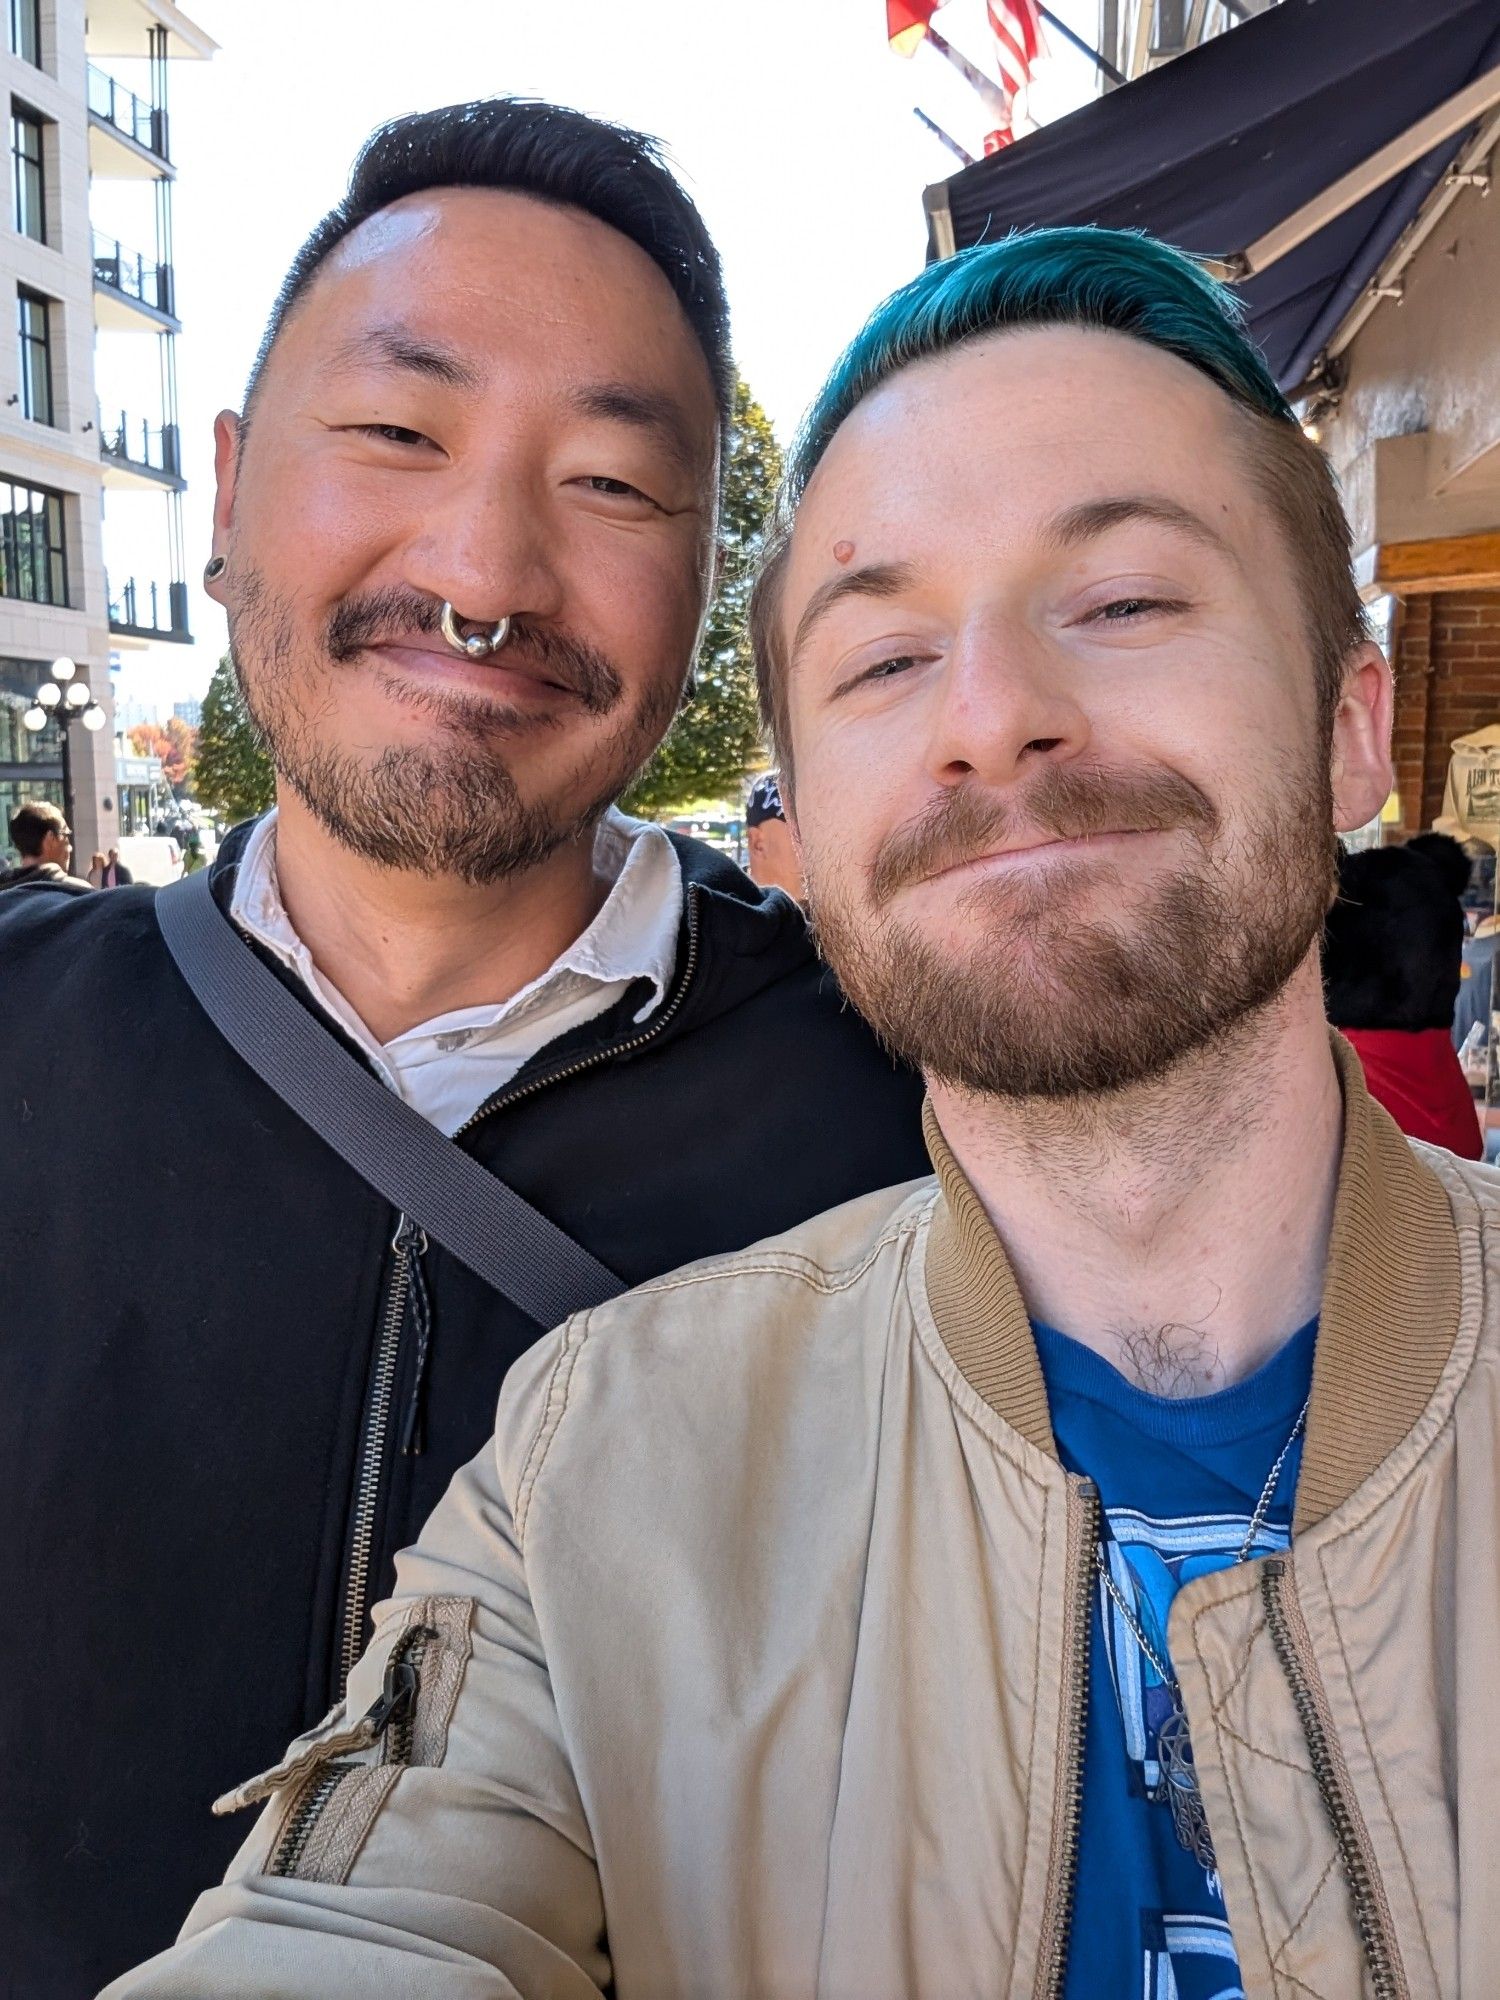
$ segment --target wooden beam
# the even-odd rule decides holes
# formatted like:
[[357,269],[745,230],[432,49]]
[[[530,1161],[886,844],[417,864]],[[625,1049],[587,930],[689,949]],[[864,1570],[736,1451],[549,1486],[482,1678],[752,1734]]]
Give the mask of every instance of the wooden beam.
[[1500,588],[1500,531],[1441,539],[1385,543],[1375,551],[1375,582],[1383,589],[1399,596],[1419,592],[1440,592],[1467,589]]
[[1127,76],[1133,80],[1145,74],[1148,67],[1155,13],[1155,0],[1138,0],[1132,43],[1127,66]]
[[1324,189],[1240,253],[1235,261],[1242,279],[1263,271],[1428,153],[1500,104],[1500,69],[1486,71]]

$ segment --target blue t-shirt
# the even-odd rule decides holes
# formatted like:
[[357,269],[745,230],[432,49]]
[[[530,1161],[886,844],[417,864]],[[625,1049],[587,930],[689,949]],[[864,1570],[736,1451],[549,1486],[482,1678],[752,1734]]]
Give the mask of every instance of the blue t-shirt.
[[[1109,1526],[1107,1549],[1113,1576],[1161,1658],[1168,1659],[1165,1635],[1171,1602],[1181,1584],[1234,1563],[1268,1474],[1309,1394],[1316,1332],[1312,1321],[1251,1377],[1215,1393],[1191,1399],[1160,1398],[1141,1391],[1091,1349],[1043,1324],[1034,1327],[1057,1446],[1064,1466],[1096,1484]],[[1178,1843],[1169,1805],[1147,1796],[1157,1783],[1156,1732],[1171,1707],[1169,1696],[1100,1583],[1095,1592],[1078,1869],[1065,1992],[1069,2000],[1244,2000],[1217,1874],[1206,1870]],[[1300,1438],[1287,1458],[1252,1556],[1287,1547],[1301,1450]]]

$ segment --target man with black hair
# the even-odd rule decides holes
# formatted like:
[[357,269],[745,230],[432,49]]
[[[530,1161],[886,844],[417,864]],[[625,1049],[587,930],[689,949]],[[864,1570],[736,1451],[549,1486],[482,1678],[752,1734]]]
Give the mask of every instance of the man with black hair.
[[63,812],[49,801],[25,801],[10,815],[9,830],[11,842],[21,859],[15,868],[0,873],[0,890],[24,886],[41,888],[69,894],[88,891],[89,884],[71,875],[69,868],[72,855],[72,837]]
[[[719,470],[733,378],[719,265],[700,218],[647,139],[550,106],[495,100],[406,118],[376,134],[283,286],[241,416],[220,416],[211,592],[226,606],[238,683],[277,766],[277,810],[226,840],[209,879],[222,917],[334,1042],[627,1283],[747,1241],[922,1169],[915,1080],[883,1057],[815,959],[800,915],[707,849],[619,815],[612,804],[655,748],[682,698],[713,577]],[[0,1215],[28,1218],[3,1243],[7,1327],[0,1384],[0,1476],[11,1604],[25,1617],[0,1726],[0,1920],[6,1993],[69,2000],[168,1941],[192,1894],[222,1873],[238,1831],[210,1816],[211,1799],[337,1699],[403,1546],[489,1431],[502,1376],[544,1330],[391,1207],[233,1053],[176,971],[145,893],[80,901],[14,896],[0,920],[6,1006],[0,1037]],[[133,1230],[96,1246],[34,1209],[33,1190],[78,1181],[132,1188]],[[52,1017],[62,985],[84,1032],[59,1064]],[[757,1173],[769,1114],[787,1155],[775,1177]]]

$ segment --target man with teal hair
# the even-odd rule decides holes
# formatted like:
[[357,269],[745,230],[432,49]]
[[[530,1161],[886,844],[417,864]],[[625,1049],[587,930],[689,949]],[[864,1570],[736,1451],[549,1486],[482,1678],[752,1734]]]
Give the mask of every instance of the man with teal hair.
[[619,1996],[619,2000],[1040,2000],[1480,1995],[1500,1962],[1495,1660],[1500,1657],[1500,1185],[1488,1171],[1403,1139],[1324,1020],[1318,951],[1340,832],[1367,822],[1389,791],[1390,670],[1366,635],[1334,482],[1240,332],[1234,303],[1183,256],[1139,236],[1062,230],[1012,238],[930,269],[879,310],[832,375],[801,436],[753,615],[762,690],[821,945],[856,1006],[926,1076],[932,1179],[860,1200],[746,1252],[691,1267],[566,1324],[509,1376],[492,1449],[462,1473],[410,1552],[341,1708],[225,1805],[271,1801],[224,1886],[199,1902],[176,1949],[111,1990],[115,1996]]

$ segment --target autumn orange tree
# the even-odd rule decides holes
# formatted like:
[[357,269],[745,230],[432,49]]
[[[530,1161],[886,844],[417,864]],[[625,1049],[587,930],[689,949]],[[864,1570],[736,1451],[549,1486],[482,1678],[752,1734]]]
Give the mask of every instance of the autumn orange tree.
[[197,732],[181,718],[174,715],[161,724],[140,724],[129,731],[129,740],[137,755],[158,757],[161,761],[164,777],[175,793],[181,794],[188,785],[197,748]]

